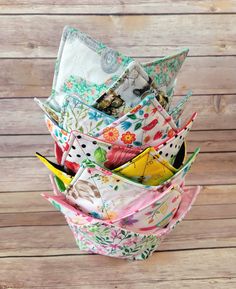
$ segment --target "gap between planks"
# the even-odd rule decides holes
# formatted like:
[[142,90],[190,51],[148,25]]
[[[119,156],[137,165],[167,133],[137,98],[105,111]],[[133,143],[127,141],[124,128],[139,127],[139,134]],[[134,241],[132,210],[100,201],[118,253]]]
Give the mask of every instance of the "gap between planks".
[[126,0],[120,1],[116,0],[110,1],[102,0],[100,1],[80,0],[78,4],[78,0],[71,0],[69,3],[65,0],[57,1],[57,2],[50,0],[46,2],[41,0],[37,1],[30,0],[28,1],[16,0],[6,1],[6,5],[2,0],[0,14],[14,15],[24,14],[28,15],[43,14],[47,13],[54,14],[98,14],[126,14],[133,13],[137,15],[142,14],[199,14],[204,13],[208,14],[225,13],[236,13],[236,5],[235,0],[216,1],[206,0],[191,1],[187,0],[174,1],[170,0],[163,1],[161,0],[151,1],[147,2],[139,0]]
[[[210,249],[183,251],[163,252],[154,253],[150,259],[142,262],[131,262],[103,256],[89,256],[85,255],[79,256],[59,256],[22,258],[9,258],[1,259],[0,277],[5,288],[55,288],[62,287],[62,284],[66,284],[66,288],[106,288],[127,288],[127,284],[132,289],[160,288],[159,285],[168,285],[164,288],[185,288],[193,289],[200,288],[213,288],[217,289],[234,288],[235,280],[235,267],[236,257],[234,248],[224,248],[222,249]],[[184,287],[178,286],[178,284],[185,285]],[[198,285],[206,285],[203,287]]]
[[[228,15],[222,15],[218,14],[206,15],[194,14],[196,15],[164,15],[158,17],[154,15],[132,15],[115,16],[109,15],[105,16],[97,15],[90,16],[82,15],[79,17],[71,15],[41,15],[15,16],[11,17],[7,16],[0,16],[0,35],[2,41],[0,47],[0,56],[5,57],[49,57],[56,56],[63,28],[67,24],[80,28],[80,30],[89,34],[95,38],[103,41],[108,45],[126,54],[136,56],[145,54],[146,56],[165,55],[173,52],[178,47],[190,47],[190,55],[236,55],[236,46],[234,42],[234,28],[236,24],[236,14]],[[34,33],[32,33],[32,27],[34,27]],[[221,39],[224,34],[224,40]]]

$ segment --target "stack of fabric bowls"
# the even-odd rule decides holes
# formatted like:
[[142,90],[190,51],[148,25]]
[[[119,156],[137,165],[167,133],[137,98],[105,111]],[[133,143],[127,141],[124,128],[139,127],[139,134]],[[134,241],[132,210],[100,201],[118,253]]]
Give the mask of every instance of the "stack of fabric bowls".
[[185,177],[199,152],[199,147],[186,160],[186,138],[196,117],[196,112],[182,125],[180,119],[186,103],[190,97],[190,92],[173,107],[172,101],[176,77],[188,53],[188,48],[173,55],[158,59],[148,63],[141,63],[112,49],[74,28],[66,27],[63,33],[55,69],[52,94],[45,102],[36,101],[45,113],[45,118],[48,129],[55,141],[55,155],[57,163],[52,162],[37,152],[37,157],[52,171],[51,180],[55,195],[43,194],[44,197],[63,213],[74,235],[80,250],[121,258],[138,260],[145,259],[155,250],[166,235],[183,219],[193,203],[199,191],[199,187],[184,187]]

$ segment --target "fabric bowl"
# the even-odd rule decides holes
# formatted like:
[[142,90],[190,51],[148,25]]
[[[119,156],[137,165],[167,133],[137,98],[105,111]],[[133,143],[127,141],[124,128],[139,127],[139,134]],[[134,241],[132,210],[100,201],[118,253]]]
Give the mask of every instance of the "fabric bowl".
[[185,188],[179,207],[173,218],[165,228],[161,228],[154,234],[142,234],[128,230],[105,221],[99,220],[87,215],[76,209],[66,202],[66,200],[61,196],[51,196],[47,194],[42,195],[57,209],[62,212],[74,236],[79,249],[83,251],[114,257],[133,260],[142,260],[146,259],[157,249],[161,242],[185,216],[190,209],[195,200],[197,195],[200,191],[200,187]]

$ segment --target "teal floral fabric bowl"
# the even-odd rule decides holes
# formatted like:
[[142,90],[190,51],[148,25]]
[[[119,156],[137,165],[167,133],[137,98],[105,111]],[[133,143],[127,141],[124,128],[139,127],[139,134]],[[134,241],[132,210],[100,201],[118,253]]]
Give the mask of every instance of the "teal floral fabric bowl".
[[65,27],[62,36],[57,58],[51,95],[44,104],[37,101],[46,114],[47,112],[57,120],[63,106],[65,100],[65,96],[74,94],[83,102],[118,118],[124,114],[137,104],[145,96],[148,91],[154,93],[157,99],[165,109],[169,109],[173,95],[176,77],[188,53],[188,49],[184,49],[174,54],[153,61],[148,63],[138,63],[136,60],[110,48],[77,29],[70,27]]
[[[180,69],[188,53],[188,48],[172,55],[158,59],[148,63],[138,64],[133,58],[126,56],[121,53],[110,48],[103,43],[96,40],[77,29],[68,26],[64,28],[62,36],[57,58],[51,96],[46,102],[57,111],[60,110],[61,104],[63,100],[61,93],[77,94],[83,102],[90,104],[94,104],[98,98],[105,93],[110,95],[109,90],[115,91],[118,86],[116,82],[124,83],[123,73],[127,75],[126,69],[133,63],[137,63],[144,79],[146,74],[150,85],[155,82],[155,86],[166,91],[167,98],[171,98],[173,94],[173,89],[176,76]],[[142,89],[148,85],[143,83]],[[167,99],[167,106],[171,102]],[[119,79],[123,79],[121,82]]]

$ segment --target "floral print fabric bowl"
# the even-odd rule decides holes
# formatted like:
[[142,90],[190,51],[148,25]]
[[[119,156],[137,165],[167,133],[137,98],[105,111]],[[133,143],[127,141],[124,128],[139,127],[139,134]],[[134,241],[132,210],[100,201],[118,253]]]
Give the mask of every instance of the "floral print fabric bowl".
[[89,135],[93,135],[100,130],[104,128],[116,119],[92,107],[87,105],[79,100],[76,96],[72,95],[67,95],[64,100],[60,114],[58,125],[66,131],[69,132],[73,130],[77,130],[81,132]]
[[159,230],[154,234],[140,234],[112,224],[87,216],[67,203],[63,197],[43,195],[53,206],[63,213],[73,233],[80,250],[115,257],[134,260],[142,260],[146,259],[155,251],[162,241],[185,216],[190,209],[195,200],[200,188],[196,187],[197,188],[185,188],[179,208],[170,222],[166,227]]
[[[131,62],[135,63],[134,59],[112,49],[108,47],[103,43],[96,40],[77,29],[68,26],[64,28],[62,36],[57,58],[53,83],[52,93],[46,103],[52,108],[59,112],[63,99],[61,93],[74,93],[78,95],[80,99],[87,103],[91,104],[103,94],[107,92],[112,87],[114,83]],[[172,55],[155,60],[149,63],[140,64],[144,74],[148,76],[147,78],[152,80],[159,89],[165,89],[168,98],[171,98],[173,94],[174,81],[188,53],[188,49],[185,49]],[[167,102],[169,106],[169,99]]]
[[95,135],[98,139],[104,140],[112,143],[135,146],[142,146],[143,144],[148,145],[157,140],[161,141],[171,136],[177,131],[177,127],[173,120],[159,103],[153,94],[149,94],[151,95],[146,96],[142,101],[127,114],[117,120],[109,125],[104,129],[99,132]]
[[45,113],[47,126],[55,142],[55,154],[58,164],[54,163],[37,153],[37,157],[54,174],[51,179],[55,196],[44,195],[55,207],[63,213],[80,249],[89,252],[127,259],[140,260],[147,259],[159,245],[162,240],[187,213],[199,192],[199,188],[184,188],[185,177],[199,152],[198,147],[186,162],[186,138],[196,115],[192,116],[185,126],[181,127],[180,117],[191,93],[181,99],[177,105],[173,108],[172,100],[177,74],[188,53],[188,49],[184,49],[178,53],[145,64],[139,63],[134,59],[112,49],[74,28],[66,27],[63,33],[57,59],[51,96],[44,102],[36,100]]
[[67,198],[71,203],[80,207],[84,212],[89,213],[99,218],[104,219],[115,220],[121,218],[121,212],[126,211],[127,214],[131,213],[139,208],[140,203],[139,202],[140,198],[149,202],[149,198],[154,199],[158,191],[165,187],[173,184],[178,185],[182,184],[185,176],[190,169],[200,149],[197,149],[190,157],[183,166],[179,169],[177,173],[158,186],[146,186],[123,177],[101,167],[90,161],[86,161],[73,179],[68,189],[65,193]]
[[61,163],[68,165],[70,163],[78,164],[78,168],[82,162],[87,159],[93,161],[99,165],[106,168],[113,169],[113,168],[123,164],[131,159],[141,152],[141,149],[136,147],[132,148],[127,147],[123,145],[112,145],[111,143],[104,141],[100,141],[99,139],[83,134],[79,132],[73,131],[70,135],[67,146],[64,151],[62,157]]
[[[48,129],[57,145],[55,149],[57,160],[61,165],[63,157],[63,164],[76,173],[81,163],[86,157],[94,161],[101,165],[105,162],[105,168],[114,169],[141,153],[149,145],[144,144],[140,147],[130,147],[127,145],[123,145],[113,144],[106,141],[101,141],[97,138],[74,131],[73,130],[70,134],[61,128],[52,120],[47,115],[45,119]],[[177,154],[186,138],[197,115],[195,112],[188,122],[180,129],[171,136],[161,141],[158,139],[153,142],[152,145],[157,151],[159,153],[164,156],[166,160],[173,164]],[[80,143],[83,139],[87,148],[85,149],[80,146],[84,143]],[[96,149],[99,152],[96,158],[95,153]],[[76,137],[79,135],[81,136],[80,140]],[[88,152],[90,156],[86,155]],[[97,159],[98,156],[101,160]]]
[[[113,171],[135,181],[139,182],[145,185],[156,186],[162,183],[171,177],[177,172],[177,168],[174,167],[153,148],[148,148],[127,163],[115,169]],[[184,151],[182,159],[184,160]]]
[[171,187],[162,192],[161,194],[158,194],[156,199],[149,204],[145,206],[141,207],[133,213],[126,217],[120,219],[120,220],[113,222],[116,225],[126,229],[131,230],[134,232],[143,233],[145,232],[149,234],[154,234],[161,228],[165,227],[171,220],[174,216],[178,208],[181,201],[183,191],[178,187],[175,188]]

